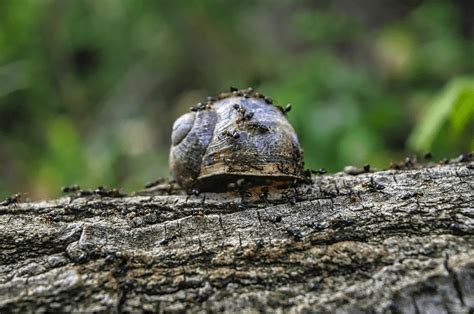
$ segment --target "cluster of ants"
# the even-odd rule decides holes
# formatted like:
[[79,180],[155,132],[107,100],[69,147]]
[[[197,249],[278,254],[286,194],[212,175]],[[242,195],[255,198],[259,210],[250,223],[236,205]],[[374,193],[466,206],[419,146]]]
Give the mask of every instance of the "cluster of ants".
[[75,193],[75,196],[80,197],[91,196],[96,195],[102,197],[123,197],[127,195],[125,194],[120,192],[119,189],[113,188],[109,189],[105,187],[101,186],[93,190],[82,190],[79,185],[70,185],[72,186],[67,186],[62,188],[62,192],[67,194],[71,194]]
[[[407,157],[401,162],[397,162],[391,161],[389,165],[389,169],[396,170],[408,170],[416,168],[418,164],[418,166],[423,166],[418,161],[416,156],[412,157]],[[440,160],[437,164],[448,164],[451,162],[469,162],[474,160],[473,152],[469,153],[462,154],[456,158],[451,160],[446,158]],[[367,173],[371,171],[370,165],[366,163],[362,168],[358,168],[353,166],[346,166],[343,171],[347,174],[352,175],[356,175],[364,173]],[[431,161],[433,158],[432,152],[428,152],[423,155],[423,159],[427,162]]]
[[[220,93],[218,99],[222,99],[232,97],[240,97],[249,98],[251,97],[264,100],[266,104],[273,105],[280,110],[282,114],[286,115],[287,113],[291,111],[291,104],[288,104],[284,107],[274,104],[273,99],[260,93],[255,91],[252,87],[246,88],[248,89],[239,90],[238,88],[231,86],[230,89],[230,93]],[[235,110],[240,109],[234,107]]]
[[[252,97],[258,99],[262,99],[266,104],[273,105],[281,111],[285,115],[290,111],[292,107],[290,103],[283,107],[279,105],[275,105],[273,99],[260,93],[255,91],[251,86],[245,89],[239,90],[238,88],[230,86],[230,92],[225,92],[221,93],[216,97],[212,96],[208,96],[204,102],[199,102],[196,106],[190,107],[190,110],[195,112],[210,109],[213,103],[219,100],[231,97],[243,97],[247,99]],[[252,118],[251,117],[246,118]]]
[[[96,196],[105,197],[113,197],[113,198],[126,196],[126,194],[122,193],[116,188],[109,189],[105,187],[100,186],[93,190],[82,190],[79,185],[72,185],[61,188],[62,192],[68,194],[72,195],[74,192],[76,197]],[[25,193],[16,193],[6,198],[4,201],[0,202],[0,206],[7,206],[11,205],[18,204]]]
[[[284,114],[288,113],[291,109],[291,104],[287,104],[285,108],[281,106],[277,105],[275,105],[273,99],[260,93],[255,91],[252,87],[250,87],[246,89],[240,90],[237,88],[231,86],[230,89],[230,93],[223,93],[219,94],[218,99],[222,99],[232,97],[243,97],[249,99],[247,98],[253,97],[259,99],[263,99],[266,103],[270,105],[274,105],[276,107]],[[238,108],[233,107],[236,109]]]
[[[111,189],[101,186],[100,186],[93,190],[82,190],[79,185],[71,185],[62,188],[62,192],[70,195],[75,194],[76,197],[98,196],[103,197],[110,197],[114,198],[128,196],[118,190],[120,189],[112,188]],[[404,161],[400,163],[391,162],[389,168],[396,170],[413,169],[417,163],[416,157],[406,157]],[[352,175],[356,175],[370,172],[371,168],[369,164],[365,164],[361,169],[353,166],[348,166],[344,168],[344,173]],[[462,154],[453,160],[443,159],[438,162],[440,164],[449,164],[451,161],[456,162],[469,162],[474,161],[474,155],[471,151],[470,153]],[[0,202],[0,206],[8,206],[18,204],[25,193],[15,193]],[[305,177],[310,178],[311,174],[320,175],[326,174],[327,172],[323,167],[317,170],[309,169],[305,170]],[[157,180],[146,184],[145,188],[149,189],[165,183],[167,179],[161,178]],[[268,197],[268,190],[262,188],[262,193],[258,196],[261,200]],[[429,152],[424,155],[424,159],[429,162],[433,157],[431,152]],[[199,195],[200,191],[197,189],[193,189],[189,194]],[[174,182],[168,182],[169,195],[172,191],[171,188]],[[381,187],[375,186],[375,189],[381,189]]]
[[[190,110],[196,112],[211,109],[214,102],[223,99],[231,97],[243,97],[247,99],[251,97],[264,100],[268,105],[273,105],[280,110],[282,114],[286,115],[292,108],[291,104],[288,104],[284,107],[278,105],[274,105],[273,99],[255,91],[250,87],[246,89],[240,90],[238,88],[230,86],[230,92],[219,93],[218,97],[208,96],[205,102],[199,102],[196,106],[190,107]],[[253,118],[255,112],[250,112],[241,105],[236,103],[232,107],[240,114],[240,118],[237,121],[237,123],[249,121]],[[249,126],[252,129],[261,133],[265,133],[269,131],[268,127],[260,123],[250,123]],[[240,134],[237,130],[231,131],[227,130],[222,132],[222,136],[235,140],[240,139]]]

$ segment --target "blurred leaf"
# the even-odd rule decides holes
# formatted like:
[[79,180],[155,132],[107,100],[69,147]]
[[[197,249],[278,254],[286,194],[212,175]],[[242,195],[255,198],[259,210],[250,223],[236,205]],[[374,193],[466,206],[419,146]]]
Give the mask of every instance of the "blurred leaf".
[[[460,136],[463,130],[469,127],[469,123],[471,123],[471,128],[474,121],[474,88],[465,88],[460,94],[458,98],[457,102],[453,109],[453,112],[450,117],[450,120],[453,132],[455,136]],[[474,133],[470,135],[474,137]]]
[[408,139],[408,146],[415,151],[420,152],[426,151],[431,149],[434,142],[445,124],[451,119],[453,127],[457,133],[469,126],[467,125],[474,123],[474,78],[458,78],[451,81],[434,100],[431,105],[426,111],[423,117],[418,123]]

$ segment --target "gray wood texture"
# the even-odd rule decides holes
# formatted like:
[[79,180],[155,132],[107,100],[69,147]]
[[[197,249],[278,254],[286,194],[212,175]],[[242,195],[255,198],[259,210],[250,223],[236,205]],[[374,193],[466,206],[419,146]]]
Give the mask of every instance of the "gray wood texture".
[[419,167],[415,169],[379,171],[357,175],[338,174],[313,176],[313,183],[271,193],[266,198],[255,188],[250,196],[243,197],[238,193],[209,193],[193,196],[147,192],[134,196],[120,198],[100,197],[65,197],[55,200],[0,206],[0,313],[32,311],[61,311],[244,312],[390,313],[466,313],[474,311],[474,162]]

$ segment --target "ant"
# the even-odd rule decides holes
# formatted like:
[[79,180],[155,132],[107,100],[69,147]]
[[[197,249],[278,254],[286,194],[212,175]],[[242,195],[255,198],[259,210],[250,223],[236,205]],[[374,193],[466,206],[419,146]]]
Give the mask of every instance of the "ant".
[[126,196],[126,195],[122,193],[117,189],[115,188],[109,189],[99,186],[95,191],[94,189],[94,193],[102,197],[122,197]]
[[284,108],[280,106],[276,106],[278,110],[279,109],[283,115],[285,115],[289,112],[291,111],[292,107],[292,105],[290,104],[288,104],[284,107],[286,108]]
[[273,104],[273,100],[269,97],[265,96],[264,99],[264,101],[268,104]]
[[269,188],[265,186],[266,187],[262,187],[261,192],[259,195],[259,199],[264,202],[268,202],[269,190]]
[[235,139],[235,140],[240,138],[240,133],[239,133],[235,130],[231,132],[231,131],[226,130],[222,132],[222,135],[225,136]]
[[65,193],[75,193],[81,191],[81,189],[79,185],[76,184],[74,185],[62,187],[62,192]]
[[190,110],[194,112],[196,112],[201,111],[206,109],[206,105],[200,102],[194,107],[190,107]]
[[145,188],[151,188],[156,186],[165,182],[167,180],[164,178],[158,178],[157,180],[150,182],[145,185]]
[[254,123],[248,126],[251,126],[249,127],[260,132],[261,133],[265,133],[269,132],[270,128],[260,123]]
[[242,121],[247,121],[253,118],[254,114],[254,112],[247,112],[246,108],[245,108],[237,103],[233,105],[233,107],[241,116],[237,121],[238,123]]
[[314,174],[321,175],[326,174],[327,172],[327,170],[323,168],[321,168],[317,170],[311,169],[310,172]]
[[242,106],[236,103],[233,106],[233,107],[235,110],[243,115],[246,113],[246,108],[245,108]]
[[250,113],[246,113],[243,118],[245,120],[249,120],[254,116],[254,112],[248,112]]
[[21,193],[16,193],[7,198],[2,202],[0,204],[2,206],[8,206],[12,204],[17,204],[21,198],[23,194]]

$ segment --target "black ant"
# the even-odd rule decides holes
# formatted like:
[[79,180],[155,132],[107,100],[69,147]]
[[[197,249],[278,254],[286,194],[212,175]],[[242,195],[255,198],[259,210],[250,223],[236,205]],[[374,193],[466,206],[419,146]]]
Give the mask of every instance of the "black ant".
[[269,132],[270,128],[260,123],[254,123],[249,125],[250,127],[251,128],[260,132],[261,133],[265,133]]
[[222,132],[222,135],[225,136],[235,139],[235,140],[240,138],[240,133],[239,133],[235,130],[231,132],[231,131],[226,130]]
[[80,190],[77,195],[80,197],[91,196],[94,194],[94,191],[90,190]]
[[234,109],[238,112],[243,115],[246,113],[246,108],[245,108],[242,106],[236,103],[233,106]]
[[262,187],[261,192],[259,195],[259,198],[261,201],[268,202],[269,190],[269,188],[265,186],[266,187]]
[[12,204],[17,204],[21,198],[23,194],[19,193],[16,193],[7,198],[2,202],[0,204],[2,206],[8,206]]
[[284,108],[280,106],[276,106],[278,110],[279,109],[283,115],[285,115],[289,112],[290,112],[292,108],[291,104],[288,104],[284,107],[286,108]]
[[65,193],[75,193],[80,191],[81,189],[79,185],[76,184],[74,185],[62,187],[62,192]]
[[194,107],[190,107],[190,110],[194,112],[202,111],[203,110],[207,109],[206,105],[200,102],[195,106]]
[[167,180],[164,178],[160,178],[156,180],[148,183],[145,186],[146,189],[151,188],[156,186],[165,182]]
[[252,119],[253,115],[254,117],[254,112],[248,112],[250,113],[246,113],[243,118],[244,120],[248,120]]
[[94,189],[94,194],[98,195],[102,197],[122,197],[126,196],[126,195],[122,193],[117,189],[115,188],[109,189],[99,186],[95,191]]
[[315,170],[311,169],[310,172],[314,174],[320,175],[328,173],[327,172],[327,170],[323,168],[319,168],[321,169]]

